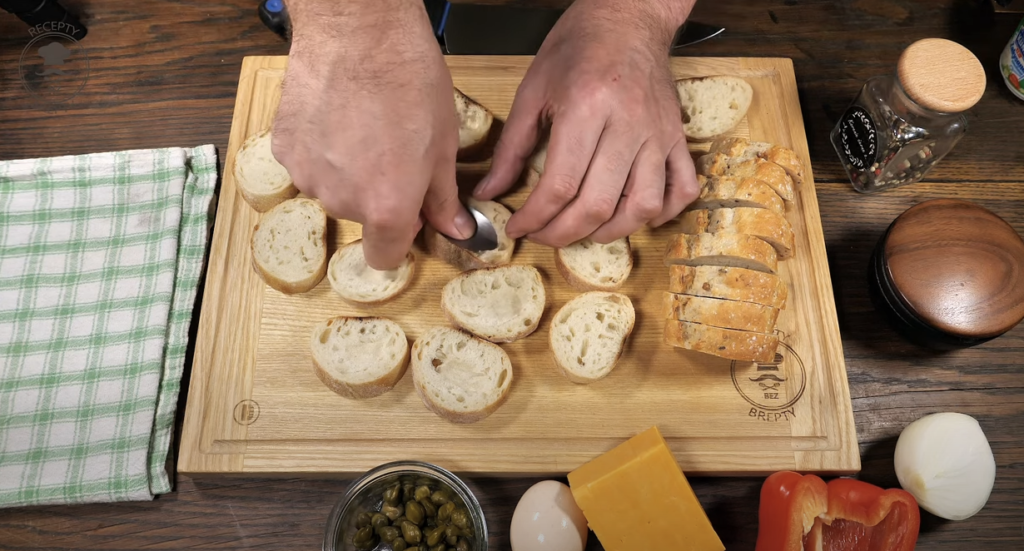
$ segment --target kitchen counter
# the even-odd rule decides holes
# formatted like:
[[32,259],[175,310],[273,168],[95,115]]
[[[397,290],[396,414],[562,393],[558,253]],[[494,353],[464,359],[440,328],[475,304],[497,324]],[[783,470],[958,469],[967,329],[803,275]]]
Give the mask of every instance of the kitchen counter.
[[[949,523],[923,512],[919,548],[931,551],[1024,549],[1024,324],[990,342],[969,349],[940,353],[921,348],[898,336],[870,301],[866,277],[871,250],[890,222],[905,209],[929,198],[952,197],[974,201],[1002,217],[1024,235],[1024,103],[1011,95],[998,74],[997,59],[1022,14],[984,14],[973,2],[948,0],[768,1],[700,1],[692,19],[727,27],[725,34],[682,51],[686,56],[768,56],[793,58],[811,153],[863,461],[862,479],[886,487],[898,486],[892,460],[897,435],[911,421],[933,412],[956,411],[977,417],[988,437],[998,462],[995,488],[987,506],[970,520]],[[68,1],[63,3],[80,14],[90,33],[83,43],[90,60],[89,81],[65,109],[49,112],[18,80],[18,57],[31,39],[23,23],[0,11],[0,159],[63,155],[120,149],[217,144],[223,166],[241,58],[247,55],[282,55],[288,46],[258,21],[255,1],[229,0],[207,3]],[[142,548],[319,549],[327,514],[348,485],[345,480],[224,478],[194,479],[178,476],[176,490],[151,502],[0,509],[0,549],[138,549]],[[858,195],[847,182],[827,136],[866,78],[894,71],[897,57],[907,44],[924,37],[946,37],[966,45],[985,64],[989,84],[983,99],[969,114],[969,133],[924,183],[874,195]],[[728,549],[754,549],[761,478],[695,478],[690,481]],[[475,479],[492,531],[492,549],[508,549],[508,526],[517,500],[536,479]]]

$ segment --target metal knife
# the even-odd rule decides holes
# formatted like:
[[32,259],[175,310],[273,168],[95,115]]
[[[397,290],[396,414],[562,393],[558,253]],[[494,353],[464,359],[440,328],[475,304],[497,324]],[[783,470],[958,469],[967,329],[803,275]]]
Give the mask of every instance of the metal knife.
[[[565,10],[501,5],[483,5],[456,3],[448,3],[443,17],[435,19],[435,31],[446,54],[457,55],[535,55],[549,32]],[[709,39],[723,32],[724,28],[696,22],[687,22],[678,30],[672,45],[672,54],[684,47]]]

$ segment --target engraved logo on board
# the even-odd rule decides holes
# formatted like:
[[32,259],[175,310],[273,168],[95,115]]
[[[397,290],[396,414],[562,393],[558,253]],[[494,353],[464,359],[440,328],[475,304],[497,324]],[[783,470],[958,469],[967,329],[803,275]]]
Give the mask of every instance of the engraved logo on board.
[[251,425],[259,418],[260,410],[258,403],[252,400],[245,399],[237,403],[234,409],[234,421],[242,425]]
[[751,405],[747,416],[763,422],[775,422],[788,421],[795,417],[795,405],[802,397],[806,387],[806,372],[802,360],[791,347],[780,341],[778,350],[773,359],[767,362],[753,362],[733,361],[731,365],[732,382],[737,391]]

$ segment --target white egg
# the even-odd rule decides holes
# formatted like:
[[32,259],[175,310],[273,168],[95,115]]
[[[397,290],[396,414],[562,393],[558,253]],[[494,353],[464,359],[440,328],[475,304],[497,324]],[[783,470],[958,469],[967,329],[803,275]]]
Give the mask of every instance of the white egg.
[[511,546],[513,551],[582,551],[586,546],[588,531],[587,522],[582,512],[576,503],[569,487],[557,481],[549,480],[537,483],[526,491],[518,503],[512,518],[510,530]]

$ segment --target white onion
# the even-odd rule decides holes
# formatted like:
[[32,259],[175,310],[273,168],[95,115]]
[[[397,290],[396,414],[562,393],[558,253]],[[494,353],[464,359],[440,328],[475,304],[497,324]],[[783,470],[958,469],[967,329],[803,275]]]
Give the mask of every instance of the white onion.
[[950,520],[962,520],[972,516],[982,509],[989,499],[995,479],[995,459],[982,428],[972,416],[948,412],[928,415],[908,425],[899,436],[895,451],[895,470],[901,486],[915,497],[921,507],[935,515]]

